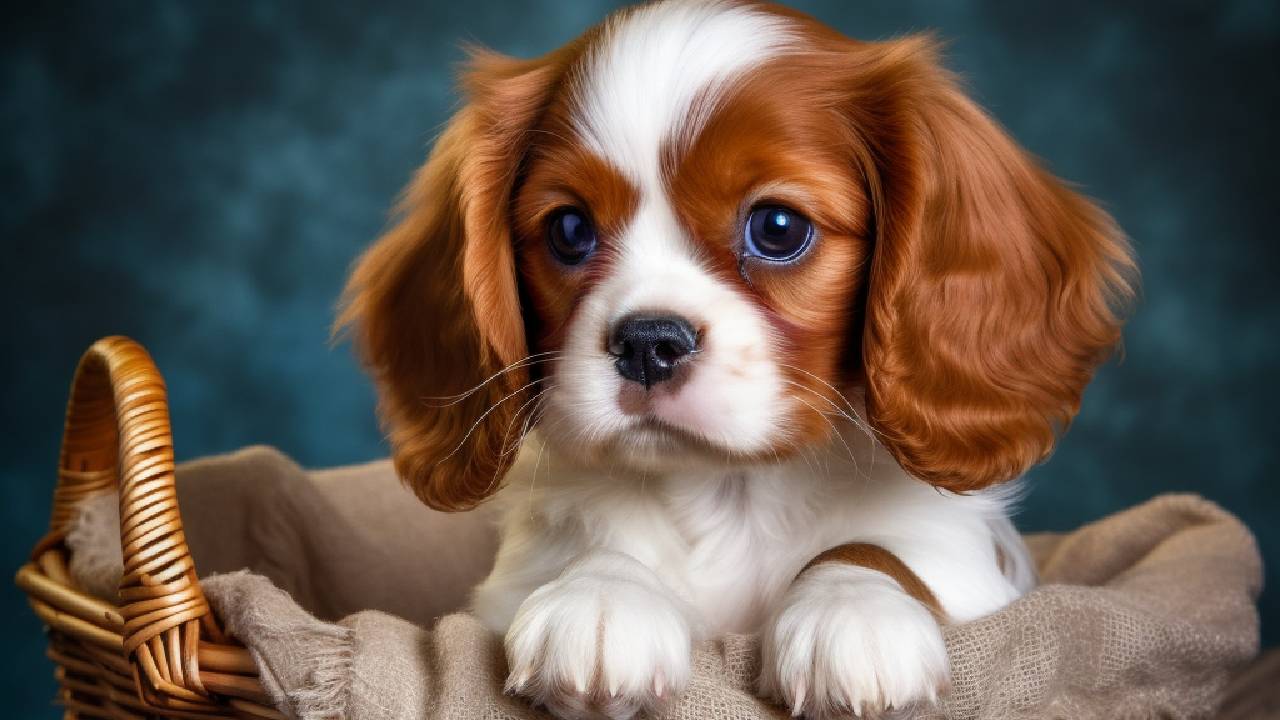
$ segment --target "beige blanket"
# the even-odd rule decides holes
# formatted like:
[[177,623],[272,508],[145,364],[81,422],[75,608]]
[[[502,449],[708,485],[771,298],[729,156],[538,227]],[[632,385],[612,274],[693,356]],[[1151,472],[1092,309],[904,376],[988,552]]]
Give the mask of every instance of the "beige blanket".
[[[487,572],[494,547],[493,528],[485,511],[447,516],[422,507],[396,480],[388,462],[308,474],[276,451],[259,448],[184,465],[179,472],[179,497],[190,546],[203,576],[206,594],[230,631],[251,647],[276,705],[290,717],[371,719],[542,718],[546,715],[499,691],[506,671],[500,642],[469,616],[458,612],[469,588]],[[1239,521],[1212,503],[1191,495],[1167,495],[1064,535],[1029,536],[1044,584],[994,616],[945,629],[954,687],[942,706],[919,716],[927,718],[1211,718],[1231,671],[1256,655],[1259,639],[1255,603],[1261,584],[1261,562],[1254,540]],[[711,720],[786,717],[786,712],[753,696],[757,649],[752,637],[731,636],[698,644],[692,686],[663,717]],[[94,542],[89,531],[74,538],[83,546]],[[94,574],[81,563],[82,578]]]

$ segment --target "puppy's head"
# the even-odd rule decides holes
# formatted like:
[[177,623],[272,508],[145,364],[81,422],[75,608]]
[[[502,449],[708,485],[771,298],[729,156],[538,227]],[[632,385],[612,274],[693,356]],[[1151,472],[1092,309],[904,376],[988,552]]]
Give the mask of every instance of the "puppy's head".
[[1132,260],[1109,217],[1040,168],[964,95],[937,62],[928,39],[857,43],[791,11],[741,2],[671,2],[625,10],[557,52],[525,62],[477,52],[462,79],[469,103],[454,117],[406,195],[399,223],[361,259],[349,283],[342,322],[354,328],[359,349],[376,378],[399,472],[428,504],[443,509],[469,508],[497,489],[520,437],[530,426],[578,462],[656,469],[695,462],[771,462],[830,439],[832,416],[862,402],[877,438],[909,473],[943,488],[965,492],[1014,477],[1045,456],[1079,407],[1081,391],[1120,334],[1117,310],[1130,295]]

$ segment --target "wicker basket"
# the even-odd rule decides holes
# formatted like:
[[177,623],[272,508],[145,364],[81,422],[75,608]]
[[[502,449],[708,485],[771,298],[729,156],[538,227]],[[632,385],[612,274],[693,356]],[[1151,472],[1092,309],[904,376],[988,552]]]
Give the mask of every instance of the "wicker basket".
[[[65,718],[284,718],[270,704],[248,650],[223,633],[202,592],[186,542],[174,484],[173,448],[165,385],[148,352],[129,338],[107,337],[92,345],[79,362],[69,399],[50,529],[15,577],[37,615],[47,625],[50,658],[54,661]],[[111,488],[119,489],[124,570],[116,605],[109,604],[83,591],[70,577],[65,536],[79,500],[92,493]]]

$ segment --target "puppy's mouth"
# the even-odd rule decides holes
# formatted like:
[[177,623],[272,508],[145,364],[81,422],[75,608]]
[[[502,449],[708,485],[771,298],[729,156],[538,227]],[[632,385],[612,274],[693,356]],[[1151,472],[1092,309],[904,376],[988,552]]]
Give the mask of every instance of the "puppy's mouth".
[[711,446],[707,440],[689,431],[670,424],[657,417],[648,416],[643,418],[627,432],[638,440],[645,442],[686,446],[693,445]]
[[608,454],[622,457],[641,466],[661,467],[694,459],[722,462],[730,459],[733,454],[728,450],[692,431],[672,424],[656,416],[648,415],[639,418],[609,441]]

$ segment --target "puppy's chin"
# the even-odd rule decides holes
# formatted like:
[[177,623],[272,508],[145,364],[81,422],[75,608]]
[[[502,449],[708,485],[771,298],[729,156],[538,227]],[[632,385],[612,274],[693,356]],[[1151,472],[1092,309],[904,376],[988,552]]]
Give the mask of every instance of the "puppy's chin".
[[721,467],[745,464],[758,464],[759,459],[723,447],[697,435],[654,418],[636,419],[626,427],[606,436],[587,441],[579,437],[554,433],[543,434],[546,441],[561,457],[580,465],[604,469],[654,473],[659,473],[694,468]]

